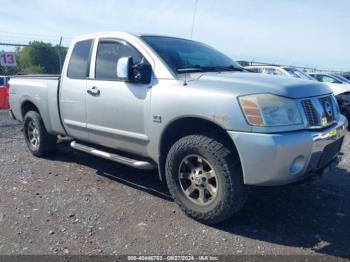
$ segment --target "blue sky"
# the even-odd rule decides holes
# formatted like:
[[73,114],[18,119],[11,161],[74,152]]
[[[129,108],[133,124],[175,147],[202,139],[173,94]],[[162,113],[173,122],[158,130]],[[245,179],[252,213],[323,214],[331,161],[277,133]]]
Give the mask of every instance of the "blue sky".
[[[236,59],[242,59],[320,68],[324,69],[345,70],[350,70],[350,0],[345,0],[199,0],[193,39],[206,42]],[[190,37],[194,0],[62,0],[56,1],[46,0],[0,0],[0,41],[8,40],[14,41],[18,39],[43,38],[57,42],[60,35],[64,37],[63,43],[67,46],[73,36],[88,33],[102,31],[123,31],[162,34],[184,37]]]

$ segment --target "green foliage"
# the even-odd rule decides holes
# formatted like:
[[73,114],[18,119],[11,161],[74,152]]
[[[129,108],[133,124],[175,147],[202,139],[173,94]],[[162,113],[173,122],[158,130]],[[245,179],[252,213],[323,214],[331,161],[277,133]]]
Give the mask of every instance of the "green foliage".
[[1,67],[0,65],[0,75],[14,75],[18,73],[18,68],[16,67]]
[[44,74],[45,72],[45,68],[40,65],[30,65],[22,69],[19,73],[24,74]]
[[25,47],[19,52],[18,57],[18,61],[20,68],[21,73],[57,73],[60,71],[59,66],[59,60],[57,51],[50,43],[38,42],[40,41],[31,42],[29,47]]
[[5,74],[9,75],[18,74],[59,74],[61,70],[60,67],[60,63],[63,64],[64,59],[66,55],[67,50],[65,47],[53,46],[49,43],[45,43],[40,41],[34,41],[29,43],[29,46],[21,49],[17,49],[17,58],[16,56],[17,64],[17,68],[6,68],[0,67],[0,74]]

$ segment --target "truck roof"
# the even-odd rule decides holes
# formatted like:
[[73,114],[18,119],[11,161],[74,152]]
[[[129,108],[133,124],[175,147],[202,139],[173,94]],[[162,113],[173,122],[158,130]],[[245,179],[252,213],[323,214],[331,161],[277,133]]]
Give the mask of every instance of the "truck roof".
[[118,37],[137,37],[146,36],[163,37],[167,37],[172,38],[190,40],[185,38],[172,36],[166,35],[155,34],[139,33],[124,32],[118,31],[108,31],[106,32],[101,32],[86,34],[78,36],[73,38],[73,42],[80,40],[91,38],[104,37],[109,37],[112,35]]

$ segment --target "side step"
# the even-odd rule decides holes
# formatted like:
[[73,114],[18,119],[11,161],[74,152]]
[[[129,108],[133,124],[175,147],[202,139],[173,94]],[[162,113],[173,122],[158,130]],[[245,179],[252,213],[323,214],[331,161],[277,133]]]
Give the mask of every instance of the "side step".
[[72,141],[70,145],[72,148],[86,153],[116,162],[130,166],[135,168],[147,170],[155,169],[156,168],[155,164],[152,163],[147,161],[142,161],[129,158],[115,154],[107,152],[91,147],[81,144],[77,143],[76,141]]

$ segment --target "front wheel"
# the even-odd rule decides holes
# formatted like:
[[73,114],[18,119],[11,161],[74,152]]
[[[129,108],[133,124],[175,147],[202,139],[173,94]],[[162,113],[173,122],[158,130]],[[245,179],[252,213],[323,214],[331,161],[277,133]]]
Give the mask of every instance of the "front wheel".
[[34,156],[41,157],[47,156],[53,153],[57,142],[57,137],[49,134],[46,129],[44,125],[43,121],[39,113],[35,111],[31,111],[25,114],[24,121],[24,135],[27,146],[30,151]]
[[181,138],[171,148],[168,154],[166,162],[166,180],[171,194],[176,202],[187,215],[205,224],[216,224],[229,218],[243,207],[247,197],[247,190],[243,183],[241,168],[239,160],[236,154],[229,149],[224,143],[214,137],[202,135],[192,135]]

